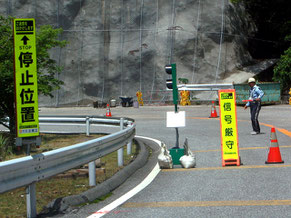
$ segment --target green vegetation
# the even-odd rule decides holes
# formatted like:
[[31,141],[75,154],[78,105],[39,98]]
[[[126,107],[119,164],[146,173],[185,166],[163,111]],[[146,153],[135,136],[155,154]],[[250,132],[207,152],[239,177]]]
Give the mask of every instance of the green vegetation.
[[[13,18],[11,17],[6,18],[0,15],[0,86],[0,123],[8,128],[9,128],[11,135],[15,134],[15,125],[14,102],[14,78],[13,61],[14,57],[12,23]],[[58,40],[59,34],[63,31],[60,29],[55,29],[48,25],[46,25],[39,28],[36,33],[36,43],[38,83],[38,92],[41,94],[52,97],[52,91],[59,89],[63,82],[54,77],[61,72],[61,67],[57,65],[56,61],[50,58],[49,52],[51,48],[63,47],[68,43],[65,41]],[[6,122],[8,116],[10,120],[9,126]]]
[[[281,57],[274,69],[274,75],[273,79],[276,81],[279,81],[281,84],[281,88],[283,91],[288,90],[291,88],[291,44],[290,47],[286,50],[285,50],[283,55],[281,55]],[[286,36],[286,41],[287,41],[291,42],[291,36],[290,34],[287,38]]]
[[189,80],[186,78],[178,78],[179,83],[184,84],[188,84]]
[[0,134],[0,162],[5,160],[7,155],[11,155],[12,153],[12,148],[13,147],[9,146],[9,138],[4,134]]

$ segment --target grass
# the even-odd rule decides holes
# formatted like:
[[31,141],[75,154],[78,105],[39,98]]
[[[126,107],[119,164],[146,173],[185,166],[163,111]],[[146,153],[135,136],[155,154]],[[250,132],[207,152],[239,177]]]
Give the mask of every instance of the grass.
[[[43,208],[54,199],[67,196],[81,193],[89,189],[89,179],[85,176],[74,176],[67,178],[56,176],[36,183],[37,212],[40,213]],[[0,194],[0,218],[5,217],[26,217],[26,201],[25,188],[23,187],[6,193]],[[80,135],[52,135],[42,135],[42,144],[39,149],[35,148],[32,148],[31,155],[75,144],[95,138],[102,136],[100,135],[94,135],[90,136]],[[103,172],[96,176],[96,184],[101,183],[113,175],[123,167],[118,167],[117,160],[117,151],[116,151],[101,158],[100,164]],[[133,142],[132,147],[132,155],[126,155],[126,147],[124,147],[124,165],[129,164],[134,159],[137,152],[137,148]],[[20,152],[17,154],[9,155],[6,160],[25,156],[25,152]],[[95,200],[99,201],[103,199],[102,198]]]
[[0,162],[5,160],[7,157],[7,156],[12,154],[12,148],[9,143],[9,139],[7,135],[8,134],[0,134]]

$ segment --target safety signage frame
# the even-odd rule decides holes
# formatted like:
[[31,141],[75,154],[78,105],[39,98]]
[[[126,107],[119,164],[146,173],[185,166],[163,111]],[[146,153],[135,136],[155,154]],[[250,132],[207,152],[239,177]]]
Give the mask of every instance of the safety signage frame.
[[21,19],[14,19],[13,22],[14,50],[14,71],[15,93],[15,99],[16,123],[17,137],[30,137],[39,136],[38,102],[37,70],[36,43],[35,30],[35,20],[32,18],[23,18]]
[[222,166],[231,165],[235,165],[240,166],[239,145],[237,126],[237,117],[236,102],[236,98],[235,89],[224,89],[218,91],[220,112],[220,118],[221,140],[221,146],[222,162]]

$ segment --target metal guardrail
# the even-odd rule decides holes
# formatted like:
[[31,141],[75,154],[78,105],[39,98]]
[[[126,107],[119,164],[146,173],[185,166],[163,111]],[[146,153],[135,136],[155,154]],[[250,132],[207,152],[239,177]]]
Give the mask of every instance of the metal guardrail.
[[233,87],[234,87],[232,83],[228,83],[230,84],[183,84],[177,85],[179,91],[183,90],[192,91],[216,91],[222,89],[233,89]]
[[[105,118],[104,116],[80,116],[76,115],[66,116],[46,115],[43,115],[39,117],[39,122],[42,123],[82,123],[87,122],[85,121],[89,119],[90,123],[99,124],[107,124],[111,125],[114,124],[119,125],[120,123],[120,119],[122,118],[114,117],[109,117]],[[129,122],[134,122],[134,120],[130,118],[125,118],[124,121],[125,125],[126,124]]]
[[[85,142],[43,153],[35,155],[2,162],[0,162],[0,193],[1,193],[20,187],[25,186],[29,184],[49,177],[97,159],[122,147],[131,141],[135,134],[135,124],[127,125],[127,128],[115,133]],[[50,117],[48,120],[42,116],[39,120],[49,122],[64,122],[65,120],[71,122],[85,122],[84,118],[64,118]],[[120,120],[116,119],[108,119],[108,124],[120,124]],[[98,122],[101,121],[96,118],[92,118],[92,122],[94,121]],[[101,123],[106,123],[106,119],[103,119]]]
[[[121,118],[117,117],[109,117],[105,118],[104,116],[84,116],[74,115],[66,116],[46,115],[41,115],[40,117],[39,115],[39,120],[40,124],[53,123],[61,123],[59,124],[66,123],[77,123],[81,124],[86,125],[86,122],[89,122],[89,124],[101,124],[116,125],[120,125],[120,122]],[[132,123],[134,122],[134,119],[128,118],[124,119],[124,121],[125,124]],[[7,117],[6,120],[6,124],[9,125],[9,117]]]
[[[95,160],[110,153],[119,149],[128,144],[130,144],[135,135],[135,127],[134,120],[130,119],[122,119],[110,118],[108,119],[95,117],[91,117],[90,121],[96,123],[120,124],[121,130],[115,133],[95,139],[66,147],[30,156],[24,157],[2,162],[0,162],[0,194],[23,186],[29,186],[34,183],[58,174],[73,168],[89,163],[89,169],[91,164]],[[48,116],[46,117],[40,117],[40,123],[45,122],[71,122],[76,123],[89,121],[88,117],[52,117]]]
[[62,125],[66,123],[67,124],[75,124],[83,126],[85,125],[86,127],[86,135],[89,136],[90,134],[90,126],[93,125],[98,125],[102,124],[104,126],[108,126],[112,127],[113,125],[117,127],[121,125],[121,120],[123,119],[123,121],[122,121],[124,125],[129,125],[133,123],[135,119],[128,118],[121,118],[117,117],[111,118],[113,117],[95,116],[77,116],[79,115],[65,116],[45,115],[43,115],[39,117],[39,119],[40,125],[44,125],[48,124],[53,125]]

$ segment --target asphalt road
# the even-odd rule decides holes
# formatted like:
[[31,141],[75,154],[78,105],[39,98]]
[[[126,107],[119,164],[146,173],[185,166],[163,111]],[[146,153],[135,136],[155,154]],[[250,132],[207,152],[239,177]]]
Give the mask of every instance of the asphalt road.
[[[287,105],[277,105],[273,106],[263,106],[260,113],[259,119],[261,126],[261,134],[257,135],[250,135],[251,130],[250,116],[249,109],[245,110],[241,107],[237,107],[238,133],[240,153],[241,158],[244,165],[264,164],[266,160],[267,148],[270,144],[270,134],[271,126],[277,127],[276,133],[282,150],[290,150],[287,146],[291,145],[291,106]],[[180,142],[181,147],[186,137],[187,137],[191,149],[196,153],[197,163],[197,168],[202,167],[216,167],[221,166],[220,133],[220,123],[219,118],[209,118],[211,106],[207,105],[193,106],[180,107],[180,111],[186,111],[186,127],[179,128]],[[166,128],[166,112],[175,110],[173,106],[145,106],[138,108],[125,108],[121,107],[111,108],[112,116],[123,117],[129,117],[135,119],[137,125],[136,130],[136,134],[138,135],[151,137],[163,141],[170,148],[175,145],[176,136],[174,128]],[[45,114],[68,115],[72,114],[77,115],[105,115],[106,109],[97,109],[89,108],[42,108],[39,114]],[[41,127],[42,131],[51,128],[50,126]],[[85,126],[79,128],[85,131]],[[218,107],[216,107],[217,112],[219,113]],[[53,130],[58,130],[56,126]],[[93,131],[98,129],[91,128]]]
[[[259,118],[262,134],[256,135],[250,135],[251,127],[249,109],[245,110],[241,107],[237,107],[238,132],[240,155],[243,165],[238,167],[221,167],[220,135],[220,123],[219,118],[209,118],[211,109],[209,105],[179,107],[181,111],[186,111],[186,128],[179,128],[180,138],[180,147],[187,136],[190,148],[196,155],[197,168],[189,169],[183,169],[178,166],[170,170],[162,170],[149,186],[134,196],[125,203],[109,213],[103,214],[107,217],[241,217],[291,217],[291,106],[283,105],[263,106]],[[170,148],[174,146],[175,140],[175,129],[166,127],[166,112],[175,110],[173,106],[146,106],[138,108],[124,108],[120,107],[110,108],[113,116],[122,117],[120,116],[130,117],[136,120],[137,135],[147,136],[163,141]],[[77,115],[105,115],[106,109],[84,108],[41,108],[40,114]],[[284,164],[266,165],[270,135],[271,126],[275,127],[282,157]],[[87,217],[100,209],[115,198],[114,196],[97,205],[92,204],[70,213],[65,217]],[[117,195],[122,195],[122,190],[128,190],[125,183]],[[141,179],[145,176],[137,174],[136,177]],[[129,182],[129,187],[136,183]]]
[[[245,110],[241,107],[237,107],[237,114],[240,155],[243,165],[239,167],[221,167],[220,135],[220,121],[216,118],[210,118],[210,105],[193,106],[180,107],[180,111],[186,111],[186,127],[179,129],[181,146],[187,136],[190,148],[196,155],[197,166],[193,169],[183,169],[178,166],[171,170],[162,170],[150,185],[130,199],[124,204],[112,211],[105,214],[105,217],[291,217],[291,106],[287,105],[263,106],[259,118],[262,134],[256,135],[250,135],[251,127],[249,110]],[[135,118],[137,126],[137,135],[148,136],[163,141],[170,148],[174,146],[175,140],[175,129],[166,127],[166,111],[173,111],[174,106],[146,106],[138,108],[111,108],[112,116],[122,116]],[[266,165],[270,135],[271,126],[275,127],[282,157],[284,164]],[[71,114],[104,115],[106,109],[80,108],[42,108],[40,114]],[[100,205],[89,205],[77,211],[70,213],[67,217],[88,217],[111,200],[107,200]]]

